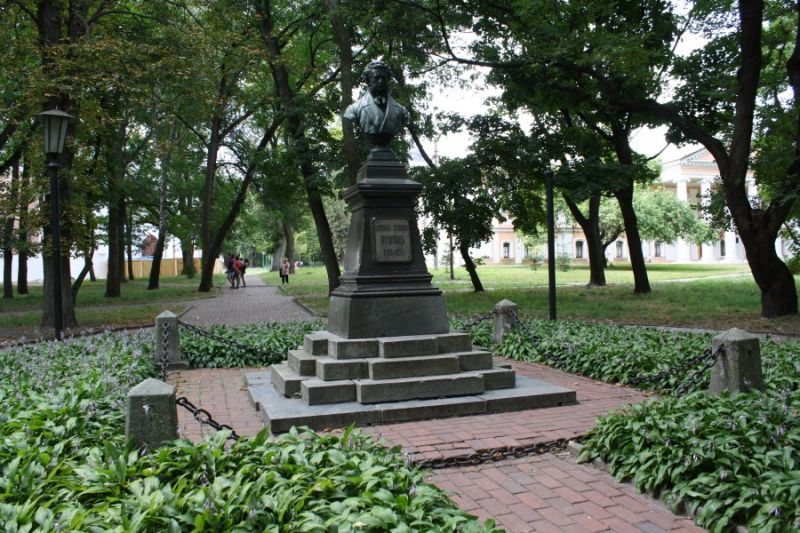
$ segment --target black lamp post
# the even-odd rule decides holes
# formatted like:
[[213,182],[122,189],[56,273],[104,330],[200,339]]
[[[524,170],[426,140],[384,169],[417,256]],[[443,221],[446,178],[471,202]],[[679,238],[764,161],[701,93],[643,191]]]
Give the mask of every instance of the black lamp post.
[[548,169],[544,173],[546,188],[546,209],[547,229],[548,251],[548,269],[549,319],[552,321],[556,320],[556,260],[555,256],[554,203],[554,193],[553,189],[554,183],[554,176],[553,171]]
[[61,339],[63,326],[62,309],[61,264],[60,219],[58,172],[60,168],[59,157],[63,150],[67,134],[68,125],[74,117],[56,108],[37,114],[43,125],[45,154],[47,158],[47,166],[50,182],[51,228],[53,267],[53,285],[54,307],[53,311],[55,335],[56,341]]

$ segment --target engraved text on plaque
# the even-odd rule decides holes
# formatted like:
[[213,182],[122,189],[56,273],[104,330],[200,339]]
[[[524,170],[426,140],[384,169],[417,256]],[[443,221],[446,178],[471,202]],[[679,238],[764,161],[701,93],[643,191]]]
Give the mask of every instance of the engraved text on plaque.
[[407,219],[384,219],[375,217],[373,219],[375,243],[375,262],[407,262],[412,260],[409,223]]

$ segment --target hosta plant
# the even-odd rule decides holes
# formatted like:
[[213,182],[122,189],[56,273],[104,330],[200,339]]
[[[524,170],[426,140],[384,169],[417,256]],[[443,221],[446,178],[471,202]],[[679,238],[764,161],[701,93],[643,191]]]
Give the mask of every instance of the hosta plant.
[[180,340],[183,358],[194,368],[252,367],[267,366],[278,363],[286,359],[287,351],[301,346],[305,334],[325,328],[321,322],[302,322],[284,323],[271,322],[232,326],[217,325],[201,328],[211,335],[201,335],[186,329],[181,330]]

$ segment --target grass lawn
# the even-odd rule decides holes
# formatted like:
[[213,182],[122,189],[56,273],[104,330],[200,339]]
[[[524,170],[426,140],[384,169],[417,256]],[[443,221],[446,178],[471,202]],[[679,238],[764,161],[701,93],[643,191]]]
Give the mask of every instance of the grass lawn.
[[[567,272],[557,272],[557,298],[558,318],[634,324],[647,324],[719,329],[737,327],[751,331],[767,331],[779,333],[800,333],[800,318],[794,317],[767,320],[760,317],[760,295],[746,265],[688,265],[648,264],[648,274],[654,292],[644,295],[634,295],[632,291],[633,281],[630,265],[616,265],[606,271],[609,287],[588,289],[583,286],[588,279],[588,267],[580,265]],[[474,292],[465,269],[458,270],[454,281],[443,269],[433,272],[433,283],[444,291],[448,313],[455,315],[473,315],[487,313],[500,300],[506,298],[518,304],[522,316],[532,318],[548,318],[547,269],[533,270],[527,266],[481,266],[478,271],[486,290],[483,294]],[[320,314],[326,314],[328,305],[326,276],[323,267],[304,267],[290,277],[290,284],[282,286],[288,293],[297,297]],[[278,273],[267,273],[262,276],[268,283],[279,284]]]
[[[167,303],[173,312],[180,313],[188,306],[180,302],[216,296],[216,291],[205,293],[198,293],[199,277],[188,279],[184,277],[161,277],[158,290],[148,291],[146,288],[149,281],[145,278],[132,280],[122,284],[122,295],[117,298],[105,298],[105,279],[96,282],[84,281],[78,294],[76,305],[76,317],[81,329],[92,328],[151,325]],[[37,336],[41,334],[37,329],[42,316],[42,285],[29,285],[29,295],[16,295],[11,299],[0,299],[0,339],[16,339],[23,335],[28,336]],[[226,282],[224,274],[214,275],[214,285],[223,286]]]

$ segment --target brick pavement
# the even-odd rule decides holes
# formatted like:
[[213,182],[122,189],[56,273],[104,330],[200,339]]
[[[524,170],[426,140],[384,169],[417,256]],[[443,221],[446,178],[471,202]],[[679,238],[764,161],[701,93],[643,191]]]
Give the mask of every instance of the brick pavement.
[[[648,532],[673,531],[703,531],[686,518],[673,515],[667,508],[638,493],[629,485],[616,482],[609,474],[590,465],[578,464],[567,454],[545,454],[481,465],[432,471],[428,479],[449,493],[459,507],[483,520],[491,516],[508,532],[544,531],[575,532],[593,531]],[[578,395],[579,405],[498,414],[413,422],[369,427],[364,430],[382,438],[390,445],[398,444],[417,458],[432,458],[466,453],[476,449],[509,445],[522,445],[583,434],[595,424],[596,417],[610,410],[646,398],[641,392],[572,375],[538,364],[510,362],[520,374],[575,388]],[[251,403],[242,376],[253,369],[198,369],[171,372],[168,380],[176,385],[178,394],[209,410],[218,422],[230,424],[242,435],[253,436],[263,428],[260,416]],[[180,434],[191,439],[202,438],[206,432],[187,412],[179,410]]]

